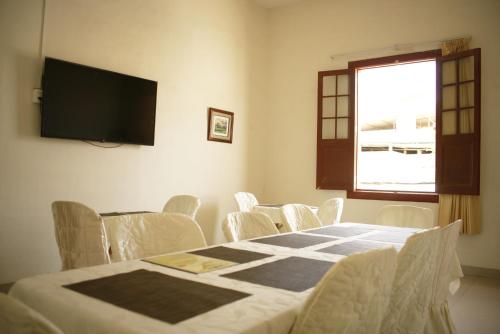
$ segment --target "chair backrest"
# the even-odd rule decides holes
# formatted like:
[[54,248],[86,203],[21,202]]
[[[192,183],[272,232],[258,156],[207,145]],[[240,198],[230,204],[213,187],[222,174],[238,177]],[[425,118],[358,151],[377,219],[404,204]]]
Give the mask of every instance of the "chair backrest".
[[64,333],[42,315],[21,302],[7,295],[0,293],[0,332],[4,334],[61,334]]
[[257,212],[234,212],[228,214],[223,224],[223,230],[228,241],[235,241],[248,239],[270,235],[279,234],[279,231],[269,216],[263,213]]
[[381,225],[422,228],[430,228],[434,226],[434,221],[432,209],[407,205],[386,205],[379,212],[376,219],[376,224]]
[[321,227],[322,225],[318,217],[307,205],[299,204],[287,204],[282,207],[282,213],[284,217],[285,224],[287,224],[290,231],[298,231],[312,228]]
[[378,333],[383,318],[389,301],[392,284],[396,267],[397,252],[392,246],[363,253],[357,253],[343,259],[334,265],[325,275],[311,294],[296,321],[290,334],[340,333],[345,334],[370,333]]
[[108,251],[109,247],[102,218],[99,214],[90,208],[80,203],[67,201],[56,201],[52,203],[52,210],[55,227],[55,234],[62,262],[62,269],[64,270],[84,267],[102,264],[110,263],[110,259]]
[[450,285],[457,277],[453,275],[452,267],[455,266],[459,267],[459,262],[457,265],[456,248],[462,225],[462,220],[458,220],[453,223],[446,226],[440,229],[440,243],[438,255],[438,269],[435,274],[432,286],[430,313],[430,318],[426,325],[425,333],[452,333],[456,332],[447,304],[447,300],[450,290]]
[[239,209],[239,211],[244,212],[250,212],[253,208],[254,206],[258,205],[258,202],[256,198],[252,193],[246,192],[238,192],[234,194],[234,197],[238,205]]
[[122,261],[142,258],[169,253],[197,248],[206,247],[206,241],[199,225],[192,219],[184,214],[170,213],[149,213],[147,214],[122,216],[122,222],[116,226],[115,235],[118,245],[118,254],[114,254],[115,258]]
[[178,195],[170,198],[165,205],[163,209],[163,213],[179,213],[184,214],[194,219],[198,210],[201,205],[201,200],[197,197],[189,195]]
[[343,208],[343,198],[332,198],[327,200],[319,207],[318,212],[318,216],[323,226],[327,225],[336,224],[340,223],[340,219],[342,214]]
[[394,279],[390,303],[381,327],[381,333],[392,333],[396,334],[409,333],[423,333],[424,327],[429,318],[429,310],[432,290],[431,288],[435,274],[438,269],[438,255],[440,244],[440,232],[438,228],[435,228],[414,234],[407,239],[405,244],[398,254],[396,274]]

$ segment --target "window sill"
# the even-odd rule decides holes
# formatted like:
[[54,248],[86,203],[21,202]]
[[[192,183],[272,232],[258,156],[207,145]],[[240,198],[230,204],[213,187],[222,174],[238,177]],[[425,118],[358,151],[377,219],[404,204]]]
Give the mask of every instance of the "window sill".
[[439,195],[436,193],[426,193],[410,192],[382,191],[360,190],[347,191],[347,198],[352,199],[384,200],[389,201],[403,201],[418,202],[422,202],[439,203]]

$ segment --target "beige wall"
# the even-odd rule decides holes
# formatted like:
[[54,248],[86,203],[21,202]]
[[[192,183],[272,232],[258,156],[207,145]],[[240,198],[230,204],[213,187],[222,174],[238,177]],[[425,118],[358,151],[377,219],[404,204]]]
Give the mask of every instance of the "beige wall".
[[[345,196],[345,192],[315,190],[316,146],[316,95],[318,71],[343,68],[354,58],[367,58],[395,53],[388,50],[365,53],[361,56],[340,57],[333,62],[329,55],[384,48],[399,43],[420,43],[460,36],[472,36],[473,47],[482,47],[482,97],[481,180],[484,229],[482,235],[460,237],[459,254],[464,264],[476,266],[500,269],[500,208],[499,204],[500,180],[497,174],[500,169],[500,156],[497,151],[500,144],[500,115],[498,111],[500,79],[500,43],[500,1],[442,0],[425,0],[343,1],[307,0],[285,7],[280,7],[270,11],[270,52],[269,67],[270,71],[269,130],[267,160],[265,178],[265,200],[272,202],[301,202],[316,204],[332,196]],[[342,220],[372,223],[378,210],[387,202],[363,200],[347,200]],[[436,210],[437,204],[426,205]]]
[[[345,67],[349,58],[329,59],[331,54],[381,48],[396,43],[416,43],[463,35],[473,35],[473,46],[483,48],[482,182],[484,231],[480,236],[460,238],[460,256],[465,264],[500,269],[500,209],[498,202],[500,159],[498,154],[500,113],[496,112],[499,104],[500,52],[500,6],[498,1],[436,1],[432,0],[334,1],[307,0],[267,11],[250,0],[126,0],[47,0],[43,54],[155,80],[159,82],[156,127],[155,147],[125,145],[116,149],[99,149],[77,141],[40,138],[38,106],[31,103],[31,90],[39,85],[41,72],[40,49],[43,0],[0,0],[0,282],[59,269],[60,264],[53,232],[50,203],[58,198],[82,201],[98,211],[133,210],[160,210],[166,200],[174,194],[189,193],[199,195],[203,202],[198,219],[210,243],[223,241],[219,225],[225,213],[236,209],[231,195],[242,188],[254,192],[262,201],[318,203],[331,196],[346,196],[343,192],[315,190],[316,122],[316,84],[318,71]],[[208,105],[234,111],[236,120],[233,145],[206,142],[206,109]],[[371,222],[384,201],[347,200],[345,207],[344,220]],[[391,53],[391,51],[366,53],[365,57]]]
[[[265,87],[267,31],[267,13],[251,1],[217,0],[137,0],[119,1],[97,0],[47,0],[45,27],[44,55],[117,71],[158,81],[155,147],[127,145],[114,149],[100,149],[79,141],[39,138],[40,119],[38,106],[31,103],[31,90],[40,84],[41,63],[39,56],[43,0],[0,0],[0,7],[0,254],[0,283],[39,273],[60,270],[60,262],[54,235],[50,207],[52,201],[62,199],[81,201],[100,212],[120,210],[160,210],[170,196],[182,193],[196,194],[203,202],[198,219],[210,243],[223,241],[219,226],[225,214],[236,209],[232,196],[235,191],[246,189],[261,195],[263,190],[262,148],[264,134],[259,124],[265,109],[266,97]],[[206,141],[207,110],[211,106],[235,112],[233,145]]]

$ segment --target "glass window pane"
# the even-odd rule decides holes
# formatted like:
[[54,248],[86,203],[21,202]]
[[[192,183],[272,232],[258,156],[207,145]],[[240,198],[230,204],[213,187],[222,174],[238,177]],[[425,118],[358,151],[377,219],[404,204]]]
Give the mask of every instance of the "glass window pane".
[[470,57],[463,58],[459,60],[459,81],[474,80],[474,57],[472,56],[468,56]]
[[340,95],[344,95],[348,94],[348,76],[347,74],[345,75],[339,75],[338,78],[338,90],[337,94]]
[[337,121],[337,139],[344,139],[348,138],[348,118],[338,118]]
[[322,91],[323,96],[334,95],[336,95],[336,76],[332,75],[334,76],[324,76],[323,79],[323,93]]
[[448,86],[442,88],[442,109],[451,109],[456,108],[456,86]]
[[322,122],[322,139],[335,139],[335,119],[323,119]]
[[447,61],[442,63],[442,84],[447,84],[454,83],[457,81],[456,74],[456,62],[457,61],[453,60],[451,61]]
[[348,97],[346,96],[342,96],[344,97],[338,97],[337,113],[337,117],[348,117]]
[[463,134],[474,133],[474,109],[466,109],[460,111],[460,133]]
[[335,97],[332,97],[328,98],[323,98],[322,115],[322,117],[335,117]]
[[445,112],[442,112],[442,135],[455,135],[456,133],[456,111],[449,111]]
[[460,86],[460,106],[461,108],[468,107],[473,107],[474,105],[474,83],[472,82],[468,82],[470,83],[462,84]]

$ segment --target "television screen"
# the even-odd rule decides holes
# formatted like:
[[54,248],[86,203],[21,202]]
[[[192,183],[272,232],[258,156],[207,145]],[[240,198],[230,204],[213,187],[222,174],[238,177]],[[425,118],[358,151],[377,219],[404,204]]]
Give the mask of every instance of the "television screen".
[[42,82],[43,93],[41,115],[41,136],[45,137],[87,140],[92,141],[154,145],[157,82],[73,63],[46,57]]

